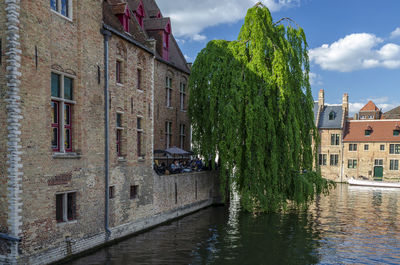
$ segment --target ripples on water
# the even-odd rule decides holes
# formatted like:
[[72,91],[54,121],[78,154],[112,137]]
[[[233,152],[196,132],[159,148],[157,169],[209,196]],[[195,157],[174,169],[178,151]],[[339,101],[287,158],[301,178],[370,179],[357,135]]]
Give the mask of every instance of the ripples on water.
[[318,198],[307,212],[263,215],[255,218],[249,214],[241,212],[238,198],[235,195],[229,207],[212,207],[131,238],[70,263],[75,265],[120,264],[400,264],[400,233],[399,202],[400,190],[363,188],[339,185],[329,196]]

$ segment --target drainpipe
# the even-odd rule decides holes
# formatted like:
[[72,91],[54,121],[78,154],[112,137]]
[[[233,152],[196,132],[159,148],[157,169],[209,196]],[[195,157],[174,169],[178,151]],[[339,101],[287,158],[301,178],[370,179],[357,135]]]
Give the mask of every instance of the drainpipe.
[[109,39],[111,36],[111,32],[107,30],[101,29],[101,33],[104,37],[104,94],[104,98],[105,102],[104,106],[105,116],[105,172],[105,221],[106,241],[108,241],[111,234],[109,227],[109,87],[108,89],[109,83],[108,64],[109,56],[108,51],[109,43]]

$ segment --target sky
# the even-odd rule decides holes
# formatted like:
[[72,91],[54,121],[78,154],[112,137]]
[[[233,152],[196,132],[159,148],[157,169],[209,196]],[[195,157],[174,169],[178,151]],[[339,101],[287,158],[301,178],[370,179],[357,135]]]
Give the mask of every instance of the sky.
[[[288,16],[304,29],[309,47],[309,55],[311,63],[310,79],[314,98],[317,101],[319,89],[325,89],[325,101],[329,104],[341,104],[343,93],[349,93],[350,115],[354,114],[370,100],[385,112],[400,105],[400,0],[263,0],[263,4],[269,8],[275,21]],[[247,9],[253,6],[259,0],[156,0],[164,17],[170,17],[173,33],[178,42],[180,47],[188,62],[194,62],[197,55],[206,45],[211,40],[216,39],[235,40],[243,24]]]

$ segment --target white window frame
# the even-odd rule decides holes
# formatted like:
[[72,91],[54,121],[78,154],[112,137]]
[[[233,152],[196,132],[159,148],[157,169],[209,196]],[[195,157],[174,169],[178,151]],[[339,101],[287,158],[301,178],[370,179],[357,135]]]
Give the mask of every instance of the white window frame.
[[71,21],[72,21],[73,15],[73,9],[72,0],[67,0],[68,10],[68,15],[66,16],[61,13],[61,0],[55,0],[57,3],[57,9],[59,10],[55,10],[51,7],[51,3],[50,6],[51,11],[58,15]]
[[[77,212],[77,208],[76,203],[77,205],[77,191],[67,191],[69,192],[64,192],[56,193],[56,197],[58,195],[63,195],[63,222],[58,222],[58,224],[70,223],[74,223],[77,222],[77,217],[76,219]],[[75,193],[75,219],[74,219],[70,221],[68,219],[68,194],[72,194],[70,193]],[[57,208],[57,205],[56,206]]]
[[165,134],[166,140],[166,149],[170,148],[171,143],[170,141],[172,138],[172,122],[168,121],[166,121],[166,130]]
[[186,137],[185,132],[185,128],[186,128],[185,124],[180,124],[180,148],[183,149],[185,137]]
[[[53,70],[51,70],[50,77],[51,79],[51,73],[54,73],[60,75],[61,82],[60,87],[60,98],[51,96],[51,100],[59,102],[59,110],[58,108],[59,116],[59,137],[60,153],[66,153],[65,148],[65,135],[64,128],[65,124],[64,107],[65,103],[75,105],[76,101],[72,100],[64,99],[64,77],[67,77],[72,79],[73,81],[73,85],[72,98],[74,98],[74,96],[76,88],[75,83],[76,77],[72,75],[64,73],[59,71]],[[71,118],[70,123],[72,124],[73,120],[74,120],[71,113]],[[51,89],[51,80],[50,82],[50,91]],[[72,142],[74,138],[75,137],[72,137]],[[72,149],[73,147],[72,143],[71,141]]]
[[[398,171],[399,169],[399,160],[397,159],[390,159],[389,166],[389,170],[392,171]],[[396,167],[397,165],[397,169]]]
[[172,78],[168,76],[166,78],[166,107],[171,108],[172,89]]

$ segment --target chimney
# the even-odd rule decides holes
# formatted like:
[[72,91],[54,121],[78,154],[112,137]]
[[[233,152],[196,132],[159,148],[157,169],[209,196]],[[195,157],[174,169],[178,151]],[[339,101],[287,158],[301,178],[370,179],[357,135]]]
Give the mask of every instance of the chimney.
[[348,97],[348,93],[344,93],[343,95],[342,104],[342,109],[344,112],[348,112],[349,108]]
[[323,107],[325,105],[324,102],[325,104],[324,99],[324,91],[322,88],[319,92],[319,98],[318,102],[319,108]]
[[354,116],[354,120],[358,120],[359,118],[359,117],[358,113],[355,113]]

